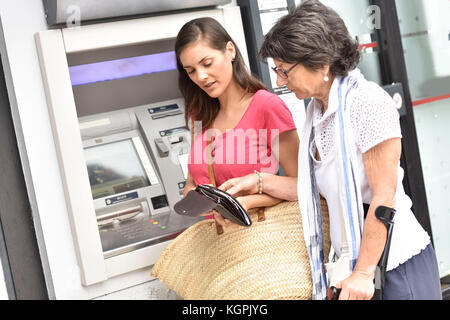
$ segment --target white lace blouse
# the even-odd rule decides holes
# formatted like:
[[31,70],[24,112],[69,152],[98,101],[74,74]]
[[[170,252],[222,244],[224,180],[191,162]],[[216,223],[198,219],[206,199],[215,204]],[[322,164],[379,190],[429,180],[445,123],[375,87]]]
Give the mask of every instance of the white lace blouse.
[[[364,81],[351,96],[353,100],[346,103],[350,106],[351,124],[354,134],[359,168],[361,173],[359,182],[363,203],[370,204],[372,197],[365,172],[362,155],[376,145],[388,139],[402,137],[398,112],[392,99],[383,89],[373,82]],[[336,112],[326,112],[322,115],[322,107],[321,103],[313,99],[309,107],[314,108],[313,124],[315,137],[310,146],[310,155],[313,159],[316,173],[317,186],[321,195],[327,200],[330,218],[330,234],[333,247],[338,255],[340,254],[341,242],[341,230],[337,196],[338,196],[334,161],[335,132],[334,128]],[[430,238],[417,221],[411,209],[412,203],[409,197],[405,194],[402,183],[404,173],[399,162],[398,171],[398,179],[396,195],[396,213],[390,252],[387,269],[391,270],[420,252],[430,243]],[[321,161],[317,161],[315,157],[316,150],[318,151]]]

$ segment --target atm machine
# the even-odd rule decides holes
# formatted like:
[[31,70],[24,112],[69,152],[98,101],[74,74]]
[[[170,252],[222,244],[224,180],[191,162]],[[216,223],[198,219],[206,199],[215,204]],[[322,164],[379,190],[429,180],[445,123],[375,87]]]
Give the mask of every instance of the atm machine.
[[[187,176],[187,156],[190,150],[190,134],[184,120],[184,103],[178,88],[178,76],[174,51],[174,40],[182,25],[192,19],[205,16],[214,18],[223,24],[240,48],[248,65],[247,52],[239,6],[226,6],[192,11],[186,11],[127,20],[107,22],[42,31],[36,34],[36,42],[60,170],[82,285],[86,287],[153,265],[166,245],[175,237],[200,219],[177,215],[173,210],[174,204],[181,199]],[[151,280],[149,272],[140,282]]]
[[106,259],[172,239],[187,227],[199,220],[171,213],[174,205],[181,198],[187,176],[187,157],[190,151],[190,134],[184,123],[183,100],[177,99],[91,116],[79,118],[81,136],[88,175],[103,252]]

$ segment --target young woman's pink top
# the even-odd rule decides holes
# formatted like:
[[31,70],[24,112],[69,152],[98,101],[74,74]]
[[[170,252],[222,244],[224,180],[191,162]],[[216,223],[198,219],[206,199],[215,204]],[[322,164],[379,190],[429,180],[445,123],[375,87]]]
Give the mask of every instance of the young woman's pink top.
[[[217,187],[232,178],[240,177],[256,171],[277,174],[279,167],[278,160],[273,155],[272,145],[273,139],[283,132],[296,129],[291,113],[283,101],[276,95],[264,90],[259,90],[254,96],[240,121],[235,128],[222,134],[219,130],[212,129],[213,163]],[[189,156],[188,169],[196,184],[210,184],[208,169],[208,159],[206,150],[207,140],[207,130],[203,130],[202,134],[197,134],[191,147],[191,151]]]

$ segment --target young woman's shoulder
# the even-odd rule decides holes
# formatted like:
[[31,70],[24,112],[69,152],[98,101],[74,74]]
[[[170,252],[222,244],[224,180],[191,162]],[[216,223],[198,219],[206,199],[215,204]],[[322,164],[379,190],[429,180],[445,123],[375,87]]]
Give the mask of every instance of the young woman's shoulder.
[[273,96],[275,96],[275,94],[274,94],[269,91],[265,89],[260,89],[255,93],[255,97],[258,97],[260,99],[268,99]]
[[280,133],[288,130],[292,130],[296,128],[293,119],[292,115],[290,111],[282,99],[276,95],[266,90],[260,90],[255,93],[254,99],[253,114],[259,121],[263,121],[265,128],[270,129],[279,129]]
[[287,110],[287,107],[283,100],[275,94],[270,92],[267,90],[261,89],[256,92],[253,99],[254,99],[254,103],[256,104],[259,111],[270,112],[274,112],[278,109],[280,108],[284,109],[285,107]]

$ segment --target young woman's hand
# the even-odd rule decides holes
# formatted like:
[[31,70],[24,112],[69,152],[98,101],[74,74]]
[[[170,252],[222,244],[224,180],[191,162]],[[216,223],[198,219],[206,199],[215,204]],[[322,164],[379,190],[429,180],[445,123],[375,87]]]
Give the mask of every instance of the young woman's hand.
[[[214,210],[210,211],[213,212],[215,220],[221,225],[225,228],[238,228],[241,226],[237,224],[228,219],[224,218],[218,211]],[[247,206],[246,202],[245,197],[237,197],[236,199],[244,209],[245,210],[247,210]]]

